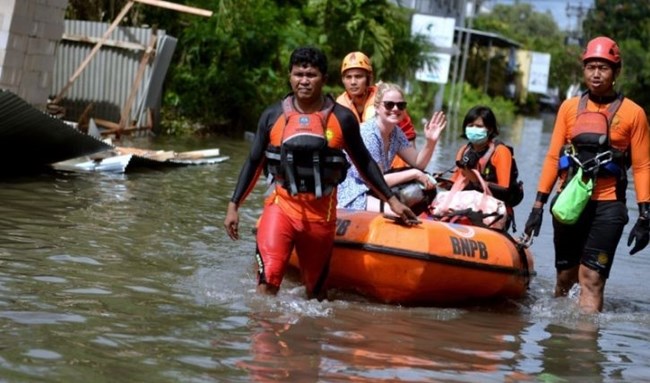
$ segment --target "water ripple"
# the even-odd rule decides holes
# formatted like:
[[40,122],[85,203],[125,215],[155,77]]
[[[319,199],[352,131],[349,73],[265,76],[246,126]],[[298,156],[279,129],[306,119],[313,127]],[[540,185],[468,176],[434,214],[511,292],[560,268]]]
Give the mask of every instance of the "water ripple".
[[71,323],[83,323],[87,321],[83,316],[72,314],[37,312],[2,311],[0,312],[0,317],[11,320],[17,323],[24,324],[48,324]]

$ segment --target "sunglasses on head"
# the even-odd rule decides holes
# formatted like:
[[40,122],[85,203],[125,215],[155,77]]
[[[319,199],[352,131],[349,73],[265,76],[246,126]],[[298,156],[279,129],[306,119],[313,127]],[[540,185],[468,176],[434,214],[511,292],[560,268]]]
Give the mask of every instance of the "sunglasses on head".
[[396,105],[399,110],[405,110],[407,106],[407,102],[405,101],[398,102],[388,101],[383,101],[383,103],[384,107],[388,110],[392,110]]

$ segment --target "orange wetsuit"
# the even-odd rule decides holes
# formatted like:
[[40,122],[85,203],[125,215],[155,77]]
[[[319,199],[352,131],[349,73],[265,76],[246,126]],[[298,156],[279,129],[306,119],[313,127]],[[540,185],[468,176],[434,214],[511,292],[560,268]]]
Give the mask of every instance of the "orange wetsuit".
[[[309,294],[317,292],[325,277],[335,234],[337,196],[335,187],[330,193],[318,198],[314,193],[306,192],[293,195],[277,182],[272,192],[266,199],[263,213],[258,222],[257,241],[257,257],[259,276],[259,283],[265,283],[272,286],[279,287],[283,278],[289,258],[294,246],[299,259],[303,281]],[[329,148],[344,149],[375,191],[385,200],[393,194],[384,181],[381,171],[366,149],[360,134],[358,122],[347,108],[337,104],[326,119],[325,134]],[[243,166],[231,200],[239,206],[254,187],[267,162],[266,152],[269,147],[281,145],[282,132],[287,120],[282,107],[282,103],[278,102],[264,111],[259,120],[257,132],[248,158]],[[307,118],[321,118],[316,113],[309,115],[303,115]]]

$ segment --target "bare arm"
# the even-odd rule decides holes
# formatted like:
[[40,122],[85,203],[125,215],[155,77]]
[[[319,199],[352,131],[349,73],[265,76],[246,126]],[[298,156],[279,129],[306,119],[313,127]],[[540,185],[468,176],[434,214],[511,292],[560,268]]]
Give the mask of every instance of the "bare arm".
[[416,181],[423,185],[427,190],[431,188],[435,185],[431,177],[423,171],[419,169],[415,168],[411,168],[406,170],[384,174],[384,178],[389,186],[393,187],[393,186],[413,181]]
[[418,152],[415,148],[411,146],[403,149],[398,153],[406,162],[419,169],[424,170],[430,161],[438,140],[442,132],[446,128],[447,122],[446,115],[441,111],[437,111],[432,116],[431,120],[426,125],[424,130],[426,142],[423,148]]

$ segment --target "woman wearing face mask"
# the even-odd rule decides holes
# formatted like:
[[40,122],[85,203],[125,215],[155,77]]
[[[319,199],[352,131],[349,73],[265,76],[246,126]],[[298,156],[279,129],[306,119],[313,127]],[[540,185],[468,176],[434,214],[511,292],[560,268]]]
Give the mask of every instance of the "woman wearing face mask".
[[457,169],[450,180],[454,181],[462,175],[471,181],[466,189],[480,189],[480,185],[476,175],[471,169],[478,170],[494,197],[504,201],[511,220],[514,216],[512,209],[523,199],[523,187],[518,181],[518,170],[514,161],[512,149],[497,139],[498,133],[497,121],[493,112],[489,107],[479,105],[470,109],[464,117],[462,137],[468,140],[468,144],[461,147],[456,155],[456,163]]

